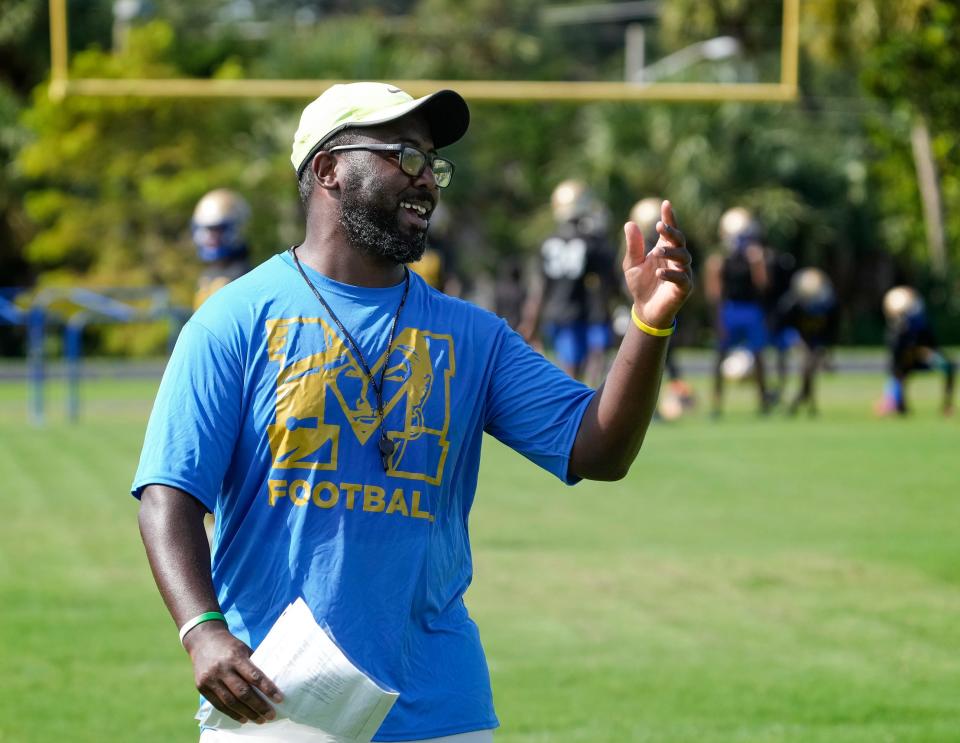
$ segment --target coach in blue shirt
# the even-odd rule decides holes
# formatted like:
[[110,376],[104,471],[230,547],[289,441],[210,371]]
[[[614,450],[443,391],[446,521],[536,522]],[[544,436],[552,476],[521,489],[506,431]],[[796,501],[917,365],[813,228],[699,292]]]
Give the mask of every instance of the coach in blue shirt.
[[[467,104],[449,89],[418,99],[383,83],[334,85],[304,110],[291,153],[306,211],[306,238],[213,295],[187,323],[167,367],[150,420],[132,493],[140,499],[140,528],[156,581],[193,662],[198,689],[211,704],[237,721],[260,723],[269,735],[280,691],[248,658],[285,607],[300,596],[358,667],[400,694],[374,741],[488,741],[497,725],[486,663],[477,630],[461,599],[473,576],[467,521],[476,490],[482,435],[487,431],[570,485],[582,478],[609,480],[625,476],[641,445],[655,405],[669,334],[692,285],[690,258],[668,202],[663,202],[658,246],[645,256],[639,228],[628,222],[624,275],[634,299],[633,321],[604,384],[595,391],[571,379],[526,345],[499,317],[431,289],[405,266],[422,255],[431,213],[454,175],[454,165],[436,151],[464,136],[470,119]],[[206,511],[216,515],[211,555],[202,522]],[[228,731],[204,730],[203,742],[232,740]],[[300,730],[296,740],[330,740],[319,731]]]

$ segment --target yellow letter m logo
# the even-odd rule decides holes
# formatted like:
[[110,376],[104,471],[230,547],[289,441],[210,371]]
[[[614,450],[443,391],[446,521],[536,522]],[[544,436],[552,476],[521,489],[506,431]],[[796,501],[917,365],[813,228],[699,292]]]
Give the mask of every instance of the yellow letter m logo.
[[[346,422],[361,446],[379,431],[375,392],[352,352],[322,318],[295,318],[267,321],[267,338],[269,359],[280,364],[276,385],[275,418],[267,428],[275,469],[337,470],[341,427]],[[455,372],[453,339],[449,336],[408,328],[398,334],[388,359],[384,353],[370,369],[378,381],[384,363],[384,414],[388,424],[383,431],[396,447],[388,462],[388,475],[440,484],[449,444],[447,439],[450,413],[450,381]],[[399,406],[403,409],[402,429],[395,430],[399,421],[390,412]],[[320,350],[297,359],[296,349]]]

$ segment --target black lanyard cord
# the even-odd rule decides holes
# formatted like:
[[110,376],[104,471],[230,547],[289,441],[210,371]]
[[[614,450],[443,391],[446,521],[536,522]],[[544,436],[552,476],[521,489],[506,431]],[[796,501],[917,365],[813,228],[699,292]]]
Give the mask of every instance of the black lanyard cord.
[[383,400],[384,379],[401,311],[407,298],[410,284],[409,269],[404,265],[404,288],[399,304],[395,313],[388,338],[386,352],[378,383],[355,340],[306,274],[296,254],[297,245],[288,249],[301,276],[330,317],[353,350],[376,396],[378,417],[380,422],[380,437],[378,445],[385,470],[388,470],[388,459],[395,449],[395,443],[386,437],[383,429],[385,414]]

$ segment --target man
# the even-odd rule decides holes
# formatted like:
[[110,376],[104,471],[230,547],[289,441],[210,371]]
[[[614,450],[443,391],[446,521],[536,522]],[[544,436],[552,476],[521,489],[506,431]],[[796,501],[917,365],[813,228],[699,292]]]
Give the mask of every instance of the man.
[[883,398],[875,408],[880,415],[906,415],[909,411],[905,389],[906,381],[910,374],[916,371],[939,370],[943,375],[944,382],[941,410],[946,417],[953,413],[953,393],[955,378],[955,364],[939,347],[925,310],[923,299],[916,290],[908,286],[897,286],[886,292],[883,301],[883,310],[887,325],[887,344],[890,355],[890,376]]
[[724,360],[736,346],[745,347],[753,356],[753,374],[757,389],[759,413],[767,413],[769,404],[766,387],[763,351],[767,343],[766,320],[762,302],[768,283],[764,253],[759,241],[758,227],[749,211],[741,207],[734,207],[722,214],[719,232],[725,252],[711,255],[706,264],[705,291],[708,301],[716,307],[717,351],[715,363],[712,416],[719,417],[722,413]]
[[191,234],[204,268],[198,280],[194,301],[194,310],[198,309],[212,294],[249,270],[249,252],[245,234],[251,211],[245,199],[237,193],[229,189],[219,188],[206,193],[196,204],[191,222]]
[[779,402],[783,395],[787,383],[789,354],[791,347],[795,345],[798,339],[795,329],[784,322],[779,310],[781,303],[790,291],[796,268],[796,259],[791,253],[764,246],[764,259],[766,263],[767,287],[763,301],[767,322],[769,343],[774,351],[776,376],[773,384],[769,385],[768,395],[771,401]]
[[607,350],[611,341],[609,303],[617,294],[614,253],[606,238],[607,221],[604,207],[596,199],[584,182],[566,179],[556,186],[551,197],[551,206],[557,229],[541,245],[539,267],[525,306],[521,332],[533,344],[541,326],[561,368],[571,376],[595,386],[602,380]]
[[806,405],[811,416],[816,415],[818,411],[815,393],[816,375],[822,366],[828,351],[836,342],[838,327],[838,308],[833,285],[826,273],[816,268],[804,268],[793,274],[789,289],[778,302],[777,315],[782,328],[794,330],[802,342],[804,351],[801,372],[800,388],[788,408],[788,414],[795,415],[802,405]]
[[[634,326],[627,335],[603,387],[595,393],[547,362],[493,314],[432,290],[404,266],[420,257],[440,189],[450,185],[455,166],[434,151],[460,139],[470,117],[464,99],[449,89],[415,100],[399,89],[375,82],[333,86],[304,110],[291,155],[306,209],[305,240],[219,291],[187,324],[168,365],[150,421],[133,493],[141,498],[140,528],[155,577],[193,663],[197,688],[215,707],[238,721],[268,722],[280,692],[248,658],[282,610],[300,596],[353,661],[381,683],[400,692],[375,741],[489,741],[497,724],[483,651],[461,597],[472,579],[467,520],[476,489],[482,433],[491,433],[564,481],[623,478],[638,452],[653,411],[669,332],[693,282],[689,256],[668,202],[663,203],[658,247],[646,256],[636,227],[628,224],[624,272],[634,298]],[[216,511],[212,564],[201,522],[206,510]],[[233,740],[229,732],[205,730],[203,742]]]

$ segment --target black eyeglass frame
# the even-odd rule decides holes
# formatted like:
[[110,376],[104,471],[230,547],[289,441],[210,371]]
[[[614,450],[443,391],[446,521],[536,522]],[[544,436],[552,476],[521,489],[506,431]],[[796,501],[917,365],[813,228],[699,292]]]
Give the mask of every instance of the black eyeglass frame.
[[[434,154],[426,153],[412,145],[402,144],[354,144],[337,146],[326,151],[333,153],[343,151],[362,150],[378,152],[388,152],[399,153],[399,167],[404,173],[412,178],[416,178],[420,176],[429,164],[438,188],[445,188],[449,186],[455,171],[455,164],[447,158]],[[421,166],[415,173],[411,173],[408,169],[404,168],[404,153],[409,150],[415,152],[423,158]],[[438,161],[449,166],[449,171],[438,174],[435,165]],[[441,183],[442,178],[446,183]]]

